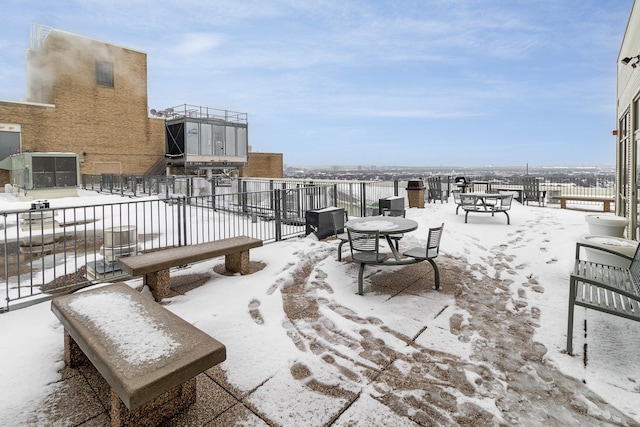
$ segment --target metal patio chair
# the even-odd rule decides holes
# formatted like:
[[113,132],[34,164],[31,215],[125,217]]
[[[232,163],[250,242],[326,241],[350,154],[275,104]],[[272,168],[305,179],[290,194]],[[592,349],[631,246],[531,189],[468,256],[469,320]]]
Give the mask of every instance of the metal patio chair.
[[440,290],[439,272],[438,268],[434,260],[439,254],[440,243],[444,226],[444,222],[441,226],[429,229],[426,246],[416,247],[403,252],[403,255],[414,258],[418,260],[427,260],[432,266],[434,271],[435,281],[434,290]]
[[388,255],[379,252],[379,243],[380,235],[378,231],[358,231],[347,229],[353,261],[359,264],[358,285],[358,294],[363,296],[363,277],[364,269],[366,264],[375,264],[383,262]]
[[[383,209],[383,216],[390,216],[406,218],[406,209]],[[399,249],[399,242],[404,236],[401,232],[396,234],[390,234],[388,237],[394,242],[397,252]]]

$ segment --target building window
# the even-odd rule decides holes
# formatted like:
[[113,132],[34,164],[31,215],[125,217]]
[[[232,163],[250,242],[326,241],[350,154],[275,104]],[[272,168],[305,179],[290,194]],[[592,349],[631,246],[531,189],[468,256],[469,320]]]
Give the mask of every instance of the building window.
[[633,124],[633,128],[634,132],[637,132],[640,128],[640,98],[636,98],[633,102],[633,118],[632,116]]
[[102,86],[110,87],[114,87],[113,63],[104,61],[96,61],[96,84]]

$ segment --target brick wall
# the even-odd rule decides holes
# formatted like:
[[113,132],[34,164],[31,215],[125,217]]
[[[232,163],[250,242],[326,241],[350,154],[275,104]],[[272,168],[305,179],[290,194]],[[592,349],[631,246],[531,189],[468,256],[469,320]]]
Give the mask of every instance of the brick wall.
[[239,172],[241,177],[279,178],[283,178],[283,153],[267,153],[249,152],[248,161],[248,166],[241,168]]
[[[164,120],[149,118],[147,99],[147,59],[145,53],[112,45],[62,31],[52,30],[38,50],[30,50],[27,55],[27,72],[29,103],[0,102],[0,122],[21,124],[22,128],[22,151],[50,152],[76,152],[81,158],[81,173],[96,174],[119,169],[120,174],[143,174],[165,154]],[[96,85],[96,60],[113,63],[114,83],[113,88]],[[0,185],[8,182],[7,174],[0,173]]]

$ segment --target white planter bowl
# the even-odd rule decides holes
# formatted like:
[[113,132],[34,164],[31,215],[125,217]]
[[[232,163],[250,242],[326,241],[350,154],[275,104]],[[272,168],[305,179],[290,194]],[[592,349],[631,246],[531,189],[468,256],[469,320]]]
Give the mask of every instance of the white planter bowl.
[[590,234],[593,235],[605,236],[624,237],[624,230],[629,222],[628,218],[613,215],[597,214],[587,214],[585,218],[588,225]]
[[[630,257],[634,256],[639,242],[637,241],[612,236],[592,235],[587,235],[582,238],[582,242],[611,250]],[[629,268],[630,261],[612,254],[610,254],[588,248],[584,248],[586,257],[588,261],[625,268]]]

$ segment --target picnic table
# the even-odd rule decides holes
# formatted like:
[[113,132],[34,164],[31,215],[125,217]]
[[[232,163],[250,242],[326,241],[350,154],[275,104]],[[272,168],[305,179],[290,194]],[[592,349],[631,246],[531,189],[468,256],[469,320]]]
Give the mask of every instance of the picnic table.
[[380,236],[384,236],[396,261],[401,261],[399,253],[392,241],[392,236],[413,231],[418,228],[418,223],[413,220],[401,217],[387,216],[375,216],[353,219],[347,222],[345,226],[349,229],[357,231],[378,231]]
[[493,217],[497,211],[505,214],[507,218],[507,224],[510,224],[510,218],[507,211],[511,209],[512,194],[488,193],[483,193],[478,192],[474,193],[466,193],[460,194],[460,206],[465,212],[465,223],[467,223],[469,212],[484,213],[490,213]]

